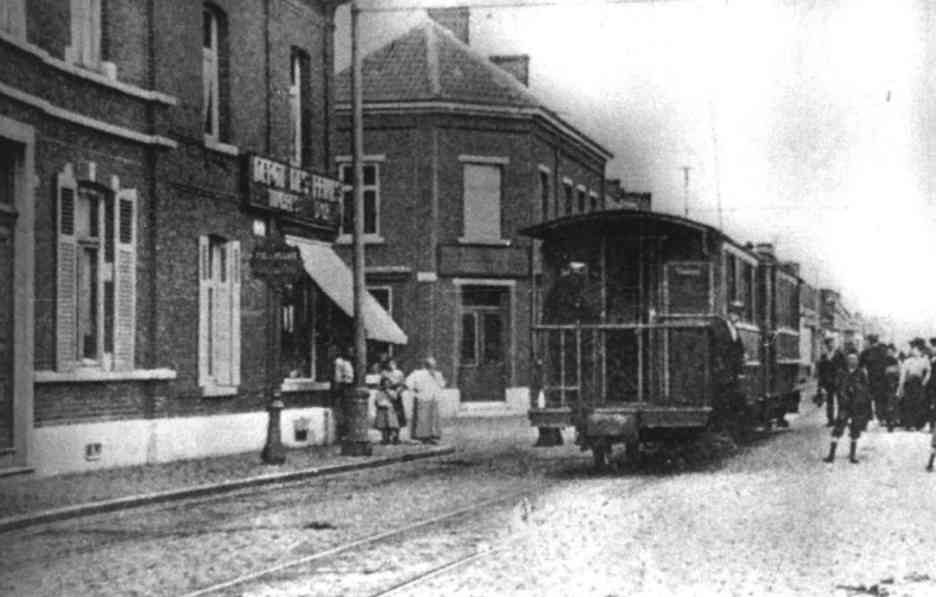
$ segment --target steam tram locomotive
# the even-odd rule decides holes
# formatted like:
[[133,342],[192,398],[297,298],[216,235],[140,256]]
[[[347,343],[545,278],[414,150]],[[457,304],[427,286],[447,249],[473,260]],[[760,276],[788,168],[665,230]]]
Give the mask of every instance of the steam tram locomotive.
[[[712,227],[682,217],[645,211],[617,210],[569,216],[530,227],[521,233],[541,242],[534,243],[531,344],[533,366],[529,419],[540,431],[540,446],[561,442],[561,428],[574,425],[581,448],[592,450],[596,466],[605,466],[614,444],[624,444],[630,458],[637,455],[641,442],[686,439],[706,428],[739,429],[756,426],[787,425],[784,416],[797,411],[801,389],[799,385],[799,279],[795,264],[777,262],[771,245],[743,246]],[[732,327],[727,317],[729,304],[740,310],[740,321]],[[743,343],[743,358],[737,341]]]

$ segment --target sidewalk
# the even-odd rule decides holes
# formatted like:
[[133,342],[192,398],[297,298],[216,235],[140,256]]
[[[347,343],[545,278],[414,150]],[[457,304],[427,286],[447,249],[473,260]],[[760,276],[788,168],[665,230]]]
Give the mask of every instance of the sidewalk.
[[286,451],[286,463],[278,466],[261,464],[259,452],[254,452],[194,460],[106,469],[90,472],[40,477],[32,475],[20,475],[0,478],[0,532],[35,524],[98,512],[110,511],[147,504],[235,490],[257,485],[296,480],[394,464],[407,461],[442,456],[453,453],[455,448],[406,442],[396,446],[374,445],[372,457],[350,457],[341,455],[339,445],[319,446]]

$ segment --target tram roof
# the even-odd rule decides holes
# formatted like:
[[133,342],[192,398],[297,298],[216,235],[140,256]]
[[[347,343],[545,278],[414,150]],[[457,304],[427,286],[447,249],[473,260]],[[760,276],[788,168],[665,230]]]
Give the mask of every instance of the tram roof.
[[606,234],[612,233],[620,227],[644,224],[650,231],[663,227],[674,229],[691,229],[696,232],[705,232],[724,239],[738,247],[742,246],[716,228],[700,222],[676,215],[649,211],[622,208],[565,216],[522,229],[520,233],[526,236],[544,240],[567,236],[571,233],[580,233],[584,232]]

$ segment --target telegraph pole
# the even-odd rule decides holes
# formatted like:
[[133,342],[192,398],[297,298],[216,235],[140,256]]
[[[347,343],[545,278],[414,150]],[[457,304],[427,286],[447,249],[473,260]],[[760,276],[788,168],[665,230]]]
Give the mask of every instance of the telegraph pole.
[[684,215],[687,219],[689,215],[690,187],[690,176],[691,166],[684,166],[681,168],[683,172],[684,194]]
[[343,397],[347,422],[347,434],[342,440],[342,454],[356,456],[370,455],[372,450],[368,437],[368,391],[366,387],[366,339],[364,321],[365,271],[364,233],[363,154],[363,101],[362,64],[359,45],[359,18],[361,10],[357,0],[352,0],[350,5],[352,78],[351,83],[352,107],[352,178],[354,211],[353,216],[353,284],[354,306],[353,313],[354,359],[354,388],[351,395]]

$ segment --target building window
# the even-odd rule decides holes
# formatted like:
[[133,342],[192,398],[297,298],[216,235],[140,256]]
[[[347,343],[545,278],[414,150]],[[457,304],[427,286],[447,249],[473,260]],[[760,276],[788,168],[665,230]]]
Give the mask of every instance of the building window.
[[99,67],[101,59],[101,27],[102,23],[101,6],[101,0],[71,0],[70,4],[71,34],[71,45],[66,51],[66,60],[91,68]]
[[[382,358],[393,356],[393,345],[389,343],[372,340],[367,340],[367,363],[371,366],[380,362]],[[367,286],[367,290],[374,298],[381,307],[392,317],[392,288],[388,286]]]
[[585,213],[587,205],[587,193],[585,187],[581,186],[577,190],[577,207],[578,213]]
[[203,93],[202,112],[203,132],[207,141],[216,142],[223,140],[222,129],[226,104],[225,76],[226,58],[225,50],[226,30],[226,21],[222,12],[213,6],[205,5],[203,9],[203,48],[202,52],[203,62],[202,75]]
[[596,192],[590,192],[590,211],[594,212],[600,210],[599,196]]
[[310,111],[308,106],[310,98],[309,88],[310,82],[310,62],[308,54],[301,50],[293,48],[290,60],[290,89],[289,87],[291,150],[290,160],[292,165],[299,166],[311,164],[310,121]]
[[234,392],[240,381],[240,243],[215,236],[200,236],[199,242],[199,384],[206,390],[224,390]]
[[574,195],[573,186],[571,181],[567,180],[563,182],[564,192],[564,201],[565,199],[564,211],[565,215],[570,215],[573,213],[574,201]]
[[463,167],[463,194],[464,240],[471,242],[498,242],[502,241],[501,230],[501,194],[502,166],[494,164],[485,164],[465,163]]
[[1,31],[15,38],[23,40],[26,36],[25,0],[0,0],[0,31]]
[[58,179],[57,366],[58,370],[70,370],[77,366],[98,367],[107,370],[126,370],[134,368],[136,262],[135,231],[136,192],[128,189],[111,190],[94,184],[76,182],[71,169],[67,167]]
[[540,192],[541,206],[541,217],[544,221],[550,219],[551,190],[550,179],[550,175],[549,171],[541,169],[539,172]]
[[[380,190],[380,180],[379,163],[364,163],[362,185],[364,197],[364,234],[369,235],[379,236]],[[343,185],[342,218],[341,233],[347,235],[354,234],[354,205],[353,178],[353,169],[350,161],[340,164],[340,174]]]

